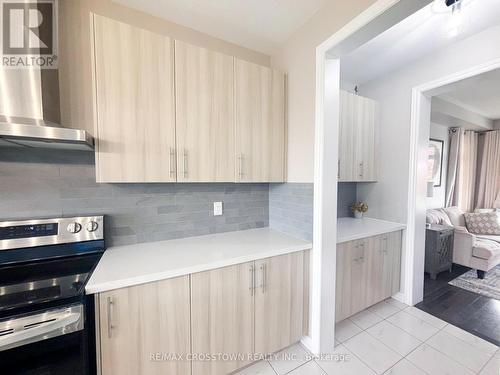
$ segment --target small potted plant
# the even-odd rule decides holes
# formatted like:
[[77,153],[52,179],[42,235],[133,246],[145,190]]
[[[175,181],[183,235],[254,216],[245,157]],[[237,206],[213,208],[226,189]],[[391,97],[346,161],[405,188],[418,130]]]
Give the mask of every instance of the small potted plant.
[[354,214],[355,218],[360,219],[362,218],[364,213],[368,211],[368,206],[366,203],[362,202],[356,202],[352,204],[351,209]]

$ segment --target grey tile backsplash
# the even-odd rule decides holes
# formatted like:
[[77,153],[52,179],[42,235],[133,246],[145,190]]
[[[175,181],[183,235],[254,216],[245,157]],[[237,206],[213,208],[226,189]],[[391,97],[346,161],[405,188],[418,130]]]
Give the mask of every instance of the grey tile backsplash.
[[[287,183],[283,184],[269,184],[269,226],[275,229],[291,235],[297,237],[310,241],[313,236],[313,197],[314,185],[311,183]],[[356,199],[356,183],[338,183],[338,189],[337,212],[337,217],[343,217],[352,216],[349,207]]]
[[353,216],[352,211],[351,213],[350,207],[357,199],[356,187],[356,183],[352,182],[342,182],[338,184],[337,210],[337,217],[348,217]]
[[[103,214],[107,216],[106,232],[109,245],[128,244],[177,238],[269,226],[275,229],[306,240],[312,240],[313,214],[313,183],[257,184],[208,183],[202,184],[97,184],[95,180],[94,153],[88,152],[9,148],[0,148],[0,220],[80,215]],[[349,205],[356,200],[356,183],[338,183],[338,217],[350,216]],[[223,201],[224,215],[213,216],[213,201]]]
[[[107,215],[106,231],[109,245],[127,244],[169,239],[269,226],[269,184],[233,184],[229,183],[205,184],[96,184],[95,179],[94,154],[86,152],[0,148],[0,220],[79,215],[102,214]],[[213,201],[222,201],[224,205],[224,216],[213,216]]]
[[308,241],[312,240],[313,228],[313,183],[285,183],[283,184],[269,184],[269,226],[274,229]]

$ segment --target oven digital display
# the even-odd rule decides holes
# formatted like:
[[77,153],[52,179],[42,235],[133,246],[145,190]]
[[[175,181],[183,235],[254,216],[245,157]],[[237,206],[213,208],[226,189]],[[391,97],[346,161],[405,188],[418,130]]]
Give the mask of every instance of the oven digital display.
[[58,223],[47,223],[45,224],[21,225],[4,227],[0,227],[0,240],[18,239],[25,238],[37,237],[57,235],[58,231]]

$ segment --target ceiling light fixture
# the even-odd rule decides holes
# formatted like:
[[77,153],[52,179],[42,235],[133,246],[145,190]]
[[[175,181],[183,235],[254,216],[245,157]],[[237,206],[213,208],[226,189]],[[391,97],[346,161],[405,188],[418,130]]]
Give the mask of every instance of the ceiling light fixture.
[[464,13],[464,8],[472,0],[434,0],[432,7],[433,13],[444,14],[452,14],[446,26],[446,31],[449,36],[453,38],[461,33],[464,29],[466,25]]
[[448,32],[450,37],[454,37],[461,33],[464,22],[463,19],[462,0],[446,0],[446,5],[451,8],[452,16],[448,25]]

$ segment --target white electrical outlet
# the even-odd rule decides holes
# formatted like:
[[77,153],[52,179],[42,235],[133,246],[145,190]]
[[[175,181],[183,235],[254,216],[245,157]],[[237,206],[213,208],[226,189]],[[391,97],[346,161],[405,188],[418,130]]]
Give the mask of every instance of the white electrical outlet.
[[215,202],[213,203],[214,209],[214,216],[221,216],[223,213],[223,206],[222,202]]

